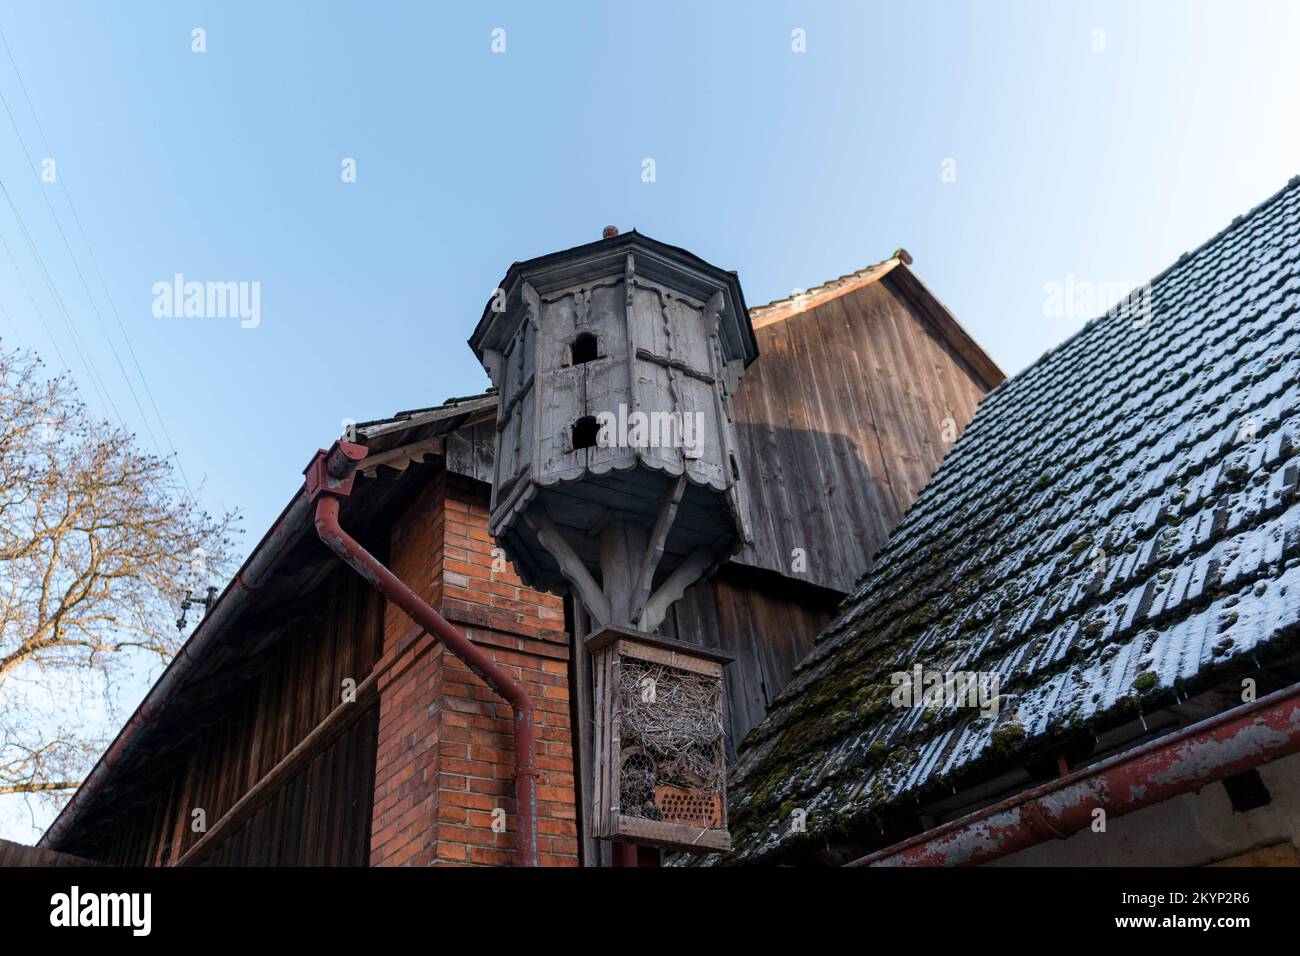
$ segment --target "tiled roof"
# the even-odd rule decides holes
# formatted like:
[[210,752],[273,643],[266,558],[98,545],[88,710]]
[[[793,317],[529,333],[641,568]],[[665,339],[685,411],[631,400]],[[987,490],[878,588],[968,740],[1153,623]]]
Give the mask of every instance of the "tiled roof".
[[490,388],[485,392],[469,396],[451,397],[440,405],[398,412],[387,418],[358,423],[355,427],[359,435],[368,440],[396,432],[402,432],[432,422],[444,421],[459,415],[477,412],[496,407],[496,388]]
[[[1299,179],[1156,278],[1150,286],[1148,321],[1130,303],[1111,311],[993,392],[806,660],[743,745],[730,783],[734,860],[776,860],[825,844],[829,838],[875,831],[871,818],[946,787],[979,782],[1072,735],[1116,727],[1300,647],[1300,503],[1297,499],[1300,427],[1300,187]],[[918,665],[940,671],[997,671],[1004,703],[995,720],[969,708],[894,708],[889,675]],[[805,811],[806,833],[791,832],[792,809]]]

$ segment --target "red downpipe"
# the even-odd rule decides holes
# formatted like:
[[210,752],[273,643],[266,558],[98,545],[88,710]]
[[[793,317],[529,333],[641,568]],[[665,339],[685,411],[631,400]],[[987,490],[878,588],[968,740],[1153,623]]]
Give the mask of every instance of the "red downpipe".
[[536,781],[532,703],[524,686],[490,660],[488,656],[342,529],[339,523],[339,499],[350,494],[357,466],[369,451],[364,446],[339,441],[327,452],[319,451],[306,470],[308,499],[315,503],[315,524],[320,540],[452,653],[512,706],[514,717],[514,781],[518,820],[517,866],[537,866],[537,847],[535,821]]
[[1235,708],[1134,749],[1062,777],[848,864],[852,866],[954,866],[982,864],[1052,839],[1064,839],[1092,824],[1094,809],[1103,808],[1109,816],[1121,816],[1300,751],[1300,683]]

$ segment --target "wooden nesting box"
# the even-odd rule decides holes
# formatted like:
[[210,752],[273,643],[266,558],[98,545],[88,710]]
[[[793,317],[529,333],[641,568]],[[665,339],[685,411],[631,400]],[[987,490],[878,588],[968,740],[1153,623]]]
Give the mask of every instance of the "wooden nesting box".
[[500,392],[490,529],[527,585],[556,592],[572,587],[596,621],[654,631],[673,600],[749,538],[730,405],[743,370],[758,356],[756,343],[737,277],[683,251],[632,232],[511,266],[469,342]]
[[728,654],[622,628],[606,627],[586,640],[592,659],[594,686],[594,786],[591,813],[592,832],[599,837],[693,852],[730,849],[726,812],[723,691],[723,668],[731,658]]

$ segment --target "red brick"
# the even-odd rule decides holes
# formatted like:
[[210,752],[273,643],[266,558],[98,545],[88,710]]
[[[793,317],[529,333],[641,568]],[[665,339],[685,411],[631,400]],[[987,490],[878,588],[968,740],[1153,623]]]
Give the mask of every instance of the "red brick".
[[[412,645],[380,689],[380,723],[371,847],[371,865],[511,865],[517,836],[513,786],[513,724],[511,708],[455,658],[425,637],[418,646],[421,656],[410,666],[418,647]],[[488,497],[486,486],[444,473],[422,491],[394,527],[390,541],[390,567],[428,601],[459,622],[471,624],[471,636],[508,672],[522,680],[535,700],[537,729],[539,860],[545,865],[577,865],[572,743],[569,731],[567,637],[563,632],[563,604],[557,597],[526,589],[512,570],[492,571],[493,544],[487,531]],[[412,623],[392,606],[384,616],[384,651],[389,652],[410,638]],[[494,809],[508,810],[505,833],[492,830]]]

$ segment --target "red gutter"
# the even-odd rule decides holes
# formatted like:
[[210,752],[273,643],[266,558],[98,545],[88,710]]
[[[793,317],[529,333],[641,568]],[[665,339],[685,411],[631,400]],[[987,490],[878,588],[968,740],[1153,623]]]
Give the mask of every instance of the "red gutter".
[[859,859],[848,866],[958,866],[985,863],[1052,839],[1063,839],[1091,825],[1095,809],[1103,808],[1109,817],[1127,814],[1300,751],[1300,688],[1297,684],[1050,782]]
[[308,502],[315,504],[315,524],[320,540],[445,647],[511,705],[514,715],[515,789],[519,831],[515,865],[537,866],[537,854],[535,821],[536,785],[532,704],[524,686],[495,664],[488,656],[342,529],[339,523],[339,500],[351,493],[357,465],[369,453],[365,446],[339,441],[328,451],[319,451],[305,470]]

